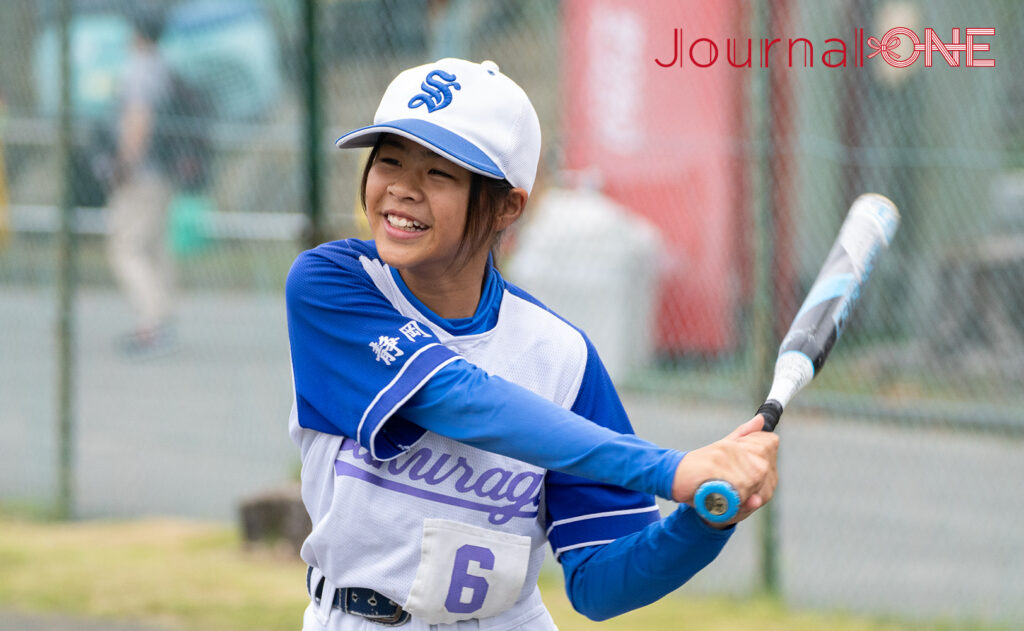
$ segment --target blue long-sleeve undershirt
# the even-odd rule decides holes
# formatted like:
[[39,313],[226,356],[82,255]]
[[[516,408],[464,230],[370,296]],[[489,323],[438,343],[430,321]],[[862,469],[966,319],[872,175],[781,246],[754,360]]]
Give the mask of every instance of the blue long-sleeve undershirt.
[[[593,423],[522,388],[460,360],[440,370],[401,407],[402,417],[431,431],[489,451],[513,457],[543,467],[669,498],[675,470],[683,456],[682,452],[658,447],[633,435],[620,434]],[[684,504],[665,519],[652,523],[642,530],[603,545],[567,550],[560,555],[569,599],[580,613],[599,621],[648,604],[679,587],[717,556],[733,531],[712,529]]]
[[[441,369],[418,390],[401,408],[401,417],[426,429],[472,446],[546,468],[670,499],[675,472],[684,454],[678,450],[662,448],[631,434],[622,434],[596,424],[537,395],[518,385],[487,373],[462,359]],[[388,440],[385,426],[383,439]]]

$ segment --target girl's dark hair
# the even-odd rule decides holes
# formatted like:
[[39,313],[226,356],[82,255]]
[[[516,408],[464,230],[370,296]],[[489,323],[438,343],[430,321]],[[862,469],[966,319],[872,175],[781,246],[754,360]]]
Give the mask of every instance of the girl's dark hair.
[[[487,177],[473,172],[471,178],[466,222],[459,250],[454,264],[460,263],[462,259],[477,251],[482,246],[486,244],[497,263],[497,250],[501,240],[502,233],[494,233],[500,210],[513,187],[507,180]],[[369,172],[379,151],[383,135],[376,142],[369,155],[363,169],[360,186],[360,200],[364,213],[367,212],[366,199],[366,188]]]

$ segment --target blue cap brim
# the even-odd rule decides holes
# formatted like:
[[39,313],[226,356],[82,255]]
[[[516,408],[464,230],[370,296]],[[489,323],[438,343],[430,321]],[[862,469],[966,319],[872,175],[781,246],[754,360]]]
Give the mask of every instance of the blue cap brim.
[[354,130],[340,137],[334,144],[340,148],[369,147],[375,144],[381,133],[392,133],[402,136],[427,147],[443,155],[471,171],[494,178],[505,179],[505,175],[486,154],[475,145],[456,134],[435,124],[418,119],[399,119]]

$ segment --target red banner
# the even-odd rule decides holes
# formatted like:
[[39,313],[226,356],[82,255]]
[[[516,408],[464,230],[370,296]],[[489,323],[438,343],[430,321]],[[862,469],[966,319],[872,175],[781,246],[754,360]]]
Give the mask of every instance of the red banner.
[[661,271],[657,344],[661,354],[716,354],[735,347],[741,283],[739,259],[742,243],[740,214],[744,176],[736,146],[744,139],[741,81],[751,69],[732,67],[727,56],[737,63],[749,57],[744,3],[665,0],[570,0],[565,3],[564,105],[565,155],[567,169],[595,169],[600,175],[603,192],[659,227],[668,255]]

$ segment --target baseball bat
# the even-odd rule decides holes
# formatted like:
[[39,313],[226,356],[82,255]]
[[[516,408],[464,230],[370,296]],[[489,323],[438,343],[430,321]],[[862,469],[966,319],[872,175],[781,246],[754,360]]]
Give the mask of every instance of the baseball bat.
[[[785,407],[796,393],[808,384],[821,370],[831,350],[846,326],[850,313],[871,273],[881,249],[888,247],[899,225],[900,217],[896,206],[883,195],[868,193],[860,196],[853,202],[825,261],[780,346],[769,393],[757,413],[764,416],[764,431],[774,431]],[[727,480],[715,479],[703,482],[694,496],[694,507],[705,520],[714,523],[725,523],[736,515],[740,506],[740,495]]]

